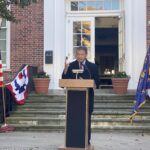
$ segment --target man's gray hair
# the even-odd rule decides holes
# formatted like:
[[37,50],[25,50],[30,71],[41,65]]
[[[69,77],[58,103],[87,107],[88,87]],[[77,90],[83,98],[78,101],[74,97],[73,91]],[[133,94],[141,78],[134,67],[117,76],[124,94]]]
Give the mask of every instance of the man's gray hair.
[[88,52],[87,47],[85,46],[79,46],[81,47],[77,47],[76,52],[81,50],[85,51],[86,55]]

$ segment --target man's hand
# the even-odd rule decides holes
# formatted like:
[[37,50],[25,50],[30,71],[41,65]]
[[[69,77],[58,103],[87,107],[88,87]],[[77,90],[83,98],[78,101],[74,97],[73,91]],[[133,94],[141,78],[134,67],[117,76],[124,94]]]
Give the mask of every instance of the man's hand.
[[66,58],[64,65],[64,74],[66,74],[68,70],[69,64],[69,63]]

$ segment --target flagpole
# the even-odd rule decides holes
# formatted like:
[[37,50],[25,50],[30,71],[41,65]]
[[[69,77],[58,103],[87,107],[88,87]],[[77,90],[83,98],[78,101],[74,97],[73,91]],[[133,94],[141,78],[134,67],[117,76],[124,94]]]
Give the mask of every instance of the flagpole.
[[6,123],[6,116],[5,118],[6,114],[6,110],[5,99],[4,90],[4,86],[2,86],[2,97],[3,109],[3,114],[4,118],[3,116],[4,122],[5,125]]

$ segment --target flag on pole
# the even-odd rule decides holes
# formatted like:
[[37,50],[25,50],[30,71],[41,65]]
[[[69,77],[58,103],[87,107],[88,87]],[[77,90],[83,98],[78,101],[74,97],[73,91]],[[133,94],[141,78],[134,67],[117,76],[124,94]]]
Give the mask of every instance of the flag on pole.
[[29,67],[27,64],[17,75],[13,81],[7,84],[6,85],[6,86],[10,91],[13,95],[15,99],[15,101],[17,104],[22,105],[24,104],[27,97],[27,88],[29,80]]
[[1,49],[0,52],[0,87],[4,86],[3,75],[2,60],[1,53]]
[[145,105],[146,101],[146,98],[149,97],[150,97],[150,46],[149,48],[146,55],[142,71],[141,72],[137,88],[135,98],[135,105],[132,110],[131,117],[130,115],[130,120],[132,121],[134,117],[138,112],[138,109],[142,107],[144,103]]

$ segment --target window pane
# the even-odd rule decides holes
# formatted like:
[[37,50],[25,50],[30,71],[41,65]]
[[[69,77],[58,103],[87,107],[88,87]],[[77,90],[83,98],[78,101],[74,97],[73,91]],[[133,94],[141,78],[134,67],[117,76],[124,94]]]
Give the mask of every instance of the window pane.
[[72,1],[71,4],[71,10],[81,11],[85,11],[85,10],[89,11],[96,10],[118,10],[119,8],[119,0],[95,0],[91,1],[93,0],[88,1],[84,0],[86,1],[81,1],[79,0],[78,2]]
[[97,1],[96,4],[96,9],[99,10],[103,10],[104,8],[103,9],[104,5],[104,2],[102,1]]
[[74,11],[78,11],[78,2],[71,2],[71,10]]
[[6,26],[6,21],[7,20],[3,19],[2,24],[2,28],[0,30],[0,47],[2,58],[2,63],[6,65],[6,48],[7,50],[6,43],[6,31],[7,33]]
[[111,0],[105,0],[104,5],[104,9],[107,10],[111,10],[112,9],[111,6]]
[[87,10],[96,10],[97,9],[96,5],[97,3],[92,1],[88,1],[87,4]]
[[6,64],[6,52],[2,52],[2,63],[5,64]]
[[6,27],[6,20],[4,19],[3,18],[1,27]]
[[81,33],[81,22],[73,22],[73,33]]
[[73,37],[73,46],[81,46],[81,34],[74,34]]
[[2,51],[6,51],[6,40],[0,40],[0,50]]
[[85,46],[90,47],[91,45],[90,35],[83,34],[82,37],[82,45]]
[[83,22],[82,32],[88,34],[92,33],[91,32],[91,28],[90,30],[91,26],[90,22]]
[[6,39],[6,29],[1,29],[0,32],[0,39]]
[[119,1],[117,0],[112,0],[112,10],[119,10]]
[[80,10],[85,11],[86,11],[86,2],[79,2],[79,10],[82,11]]

